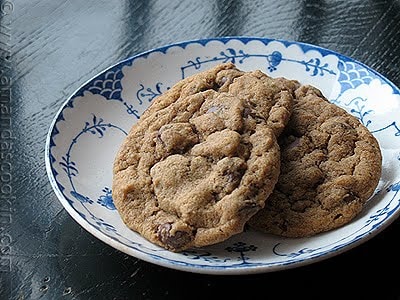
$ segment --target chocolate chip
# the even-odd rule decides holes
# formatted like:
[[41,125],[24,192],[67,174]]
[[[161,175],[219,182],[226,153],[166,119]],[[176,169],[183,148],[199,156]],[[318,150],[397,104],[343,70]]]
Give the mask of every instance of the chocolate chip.
[[246,118],[250,115],[251,111],[248,107],[245,107],[243,111],[242,112],[242,117],[245,118]]
[[287,151],[288,150],[299,146],[300,144],[300,138],[294,137],[293,136],[293,141],[291,141],[291,143],[286,146]]
[[162,139],[161,133],[162,132],[158,131],[157,136],[157,141],[161,143],[162,144],[164,144],[164,141]]
[[198,91],[200,92],[204,92],[210,89],[209,86],[202,86],[200,87],[199,87]]
[[358,198],[352,193],[350,193],[346,195],[343,199],[344,202],[346,203],[350,203],[354,201],[354,200]]
[[228,182],[232,182],[236,180],[237,180],[237,176],[234,176],[236,175],[231,173],[229,174],[228,175]]
[[157,232],[159,240],[163,242],[167,237],[172,226],[170,223],[165,223],[160,225],[159,224]]
[[211,106],[207,111],[206,113],[212,113],[217,112],[219,108],[216,106]]
[[245,171],[244,167],[233,172],[230,172],[223,175],[226,175],[229,183],[235,182],[241,179],[242,178]]
[[264,117],[259,115],[255,112],[250,109],[251,108],[245,107],[242,112],[242,117],[245,118],[251,117],[252,118],[257,122],[255,123],[260,123],[265,122],[265,118]]
[[221,200],[221,197],[219,192],[213,191],[212,190],[211,194],[215,201],[215,202],[219,202],[217,201]]
[[334,218],[334,220],[336,220],[343,217],[343,215],[341,214],[337,214]]
[[188,232],[182,231],[176,231],[174,235],[170,235],[170,232],[172,227],[171,223],[165,223],[158,226],[157,234],[159,239],[168,249],[173,250],[178,250],[182,248],[190,242],[192,238],[190,234]]
[[239,210],[239,213],[242,215],[248,216],[248,217],[252,216],[261,209],[261,207],[255,203],[246,203],[246,205]]
[[282,223],[278,224],[277,224],[279,228],[280,228],[282,232],[287,232],[288,228],[288,223],[285,219]]
[[217,92],[219,91],[220,85],[219,85],[215,82],[212,87],[213,90]]

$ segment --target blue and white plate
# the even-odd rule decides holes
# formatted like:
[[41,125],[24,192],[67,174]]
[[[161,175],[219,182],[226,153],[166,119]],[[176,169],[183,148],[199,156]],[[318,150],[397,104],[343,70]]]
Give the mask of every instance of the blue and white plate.
[[[268,272],[310,264],[346,251],[366,241],[380,232],[398,217],[400,202],[400,90],[384,77],[368,67],[352,59],[323,48],[298,42],[249,37],[226,37],[182,42],[141,53],[112,66],[84,84],[64,103],[51,124],[46,143],[46,167],[51,184],[57,196],[70,215],[85,229],[104,242],[128,254],[148,262],[175,269],[199,273],[218,274],[244,274]],[[308,238],[295,239],[285,238],[249,231],[237,235],[222,243],[181,253],[172,253],[149,242],[125,226],[116,210],[111,197],[112,165],[117,149],[130,129],[153,99],[183,78],[222,62],[234,62],[238,68],[246,71],[259,69],[273,77],[282,76],[318,87],[330,101],[342,107],[355,116],[373,133],[380,143],[383,154],[383,173],[375,194],[369,200],[361,214],[350,223],[338,229]]]

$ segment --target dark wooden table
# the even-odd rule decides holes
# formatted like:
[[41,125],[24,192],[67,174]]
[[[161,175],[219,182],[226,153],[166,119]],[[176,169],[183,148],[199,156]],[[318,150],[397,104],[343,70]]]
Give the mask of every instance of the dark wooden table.
[[124,254],[98,240],[78,225],[63,208],[49,184],[44,161],[45,138],[53,117],[69,95],[85,81],[112,64],[140,52],[167,44],[192,39],[222,36],[246,35],[302,41],[331,49],[360,61],[376,70],[400,87],[400,1],[383,0],[321,1],[316,0],[282,1],[168,0],[137,1],[121,0],[0,0],[0,128],[1,132],[0,205],[0,299],[185,299],[194,296],[205,298],[222,291],[224,298],[249,298],[252,293],[260,294],[263,298],[293,296],[324,296],[314,288],[319,287],[328,295],[342,297],[346,290],[357,292],[359,296],[376,292],[381,300],[391,293],[393,299],[399,299],[400,245],[400,220],[395,221],[381,233],[359,246],[339,255],[311,265],[272,273],[242,276],[210,276],[176,271],[150,264]]

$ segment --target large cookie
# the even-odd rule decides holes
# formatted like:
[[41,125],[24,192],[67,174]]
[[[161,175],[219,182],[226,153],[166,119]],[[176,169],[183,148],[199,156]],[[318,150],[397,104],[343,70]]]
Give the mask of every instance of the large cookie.
[[114,202],[125,224],[152,242],[172,251],[176,251],[213,244],[224,240],[242,231],[247,220],[264,206],[265,200],[270,194],[278,179],[280,167],[280,152],[276,137],[280,134],[290,118],[296,82],[283,79],[272,79],[260,71],[242,72],[229,62],[184,79],[156,99],[132,128],[116,156],[114,164],[113,191]]
[[291,119],[279,141],[282,159],[280,177],[273,193],[268,199],[264,208],[260,211],[249,221],[249,225],[264,232],[290,237],[301,237],[310,236],[339,227],[351,221],[362,209],[367,200],[373,193],[380,179],[382,158],[378,142],[368,130],[354,117],[341,108],[328,102],[323,96],[319,90],[309,86],[301,86],[295,93],[296,97]]

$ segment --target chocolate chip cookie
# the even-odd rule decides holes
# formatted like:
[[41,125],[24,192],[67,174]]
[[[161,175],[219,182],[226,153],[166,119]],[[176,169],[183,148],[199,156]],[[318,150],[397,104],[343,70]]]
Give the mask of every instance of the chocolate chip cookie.
[[303,237],[310,236],[339,227],[351,221],[355,216],[359,214],[367,200],[373,193],[380,179],[382,158],[378,142],[362,123],[343,109],[327,101],[318,89],[308,86],[301,86],[295,93],[294,109],[290,120],[279,140],[281,148],[281,173],[277,184],[272,194],[268,199],[264,208],[257,213],[248,223],[252,227],[265,232],[288,237]]
[[280,153],[277,137],[283,130],[289,120],[293,104],[294,90],[299,86],[296,82],[282,78],[272,79],[260,71],[243,72],[230,63],[226,63],[183,79],[153,101],[151,105],[132,128],[116,155],[113,172],[113,198],[120,215],[127,226],[152,242],[172,251],[179,251],[194,247],[200,247],[220,242],[242,231],[245,224],[264,204],[277,182],[280,168]]

